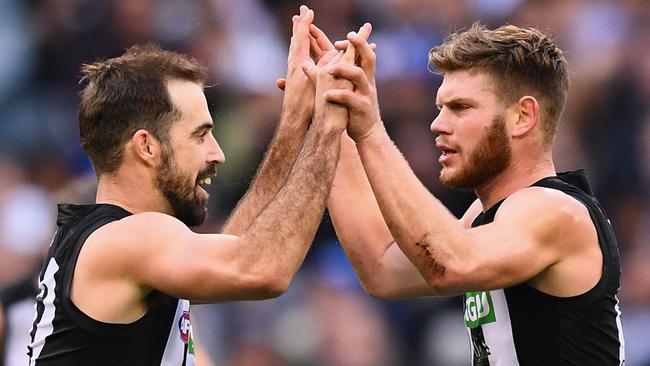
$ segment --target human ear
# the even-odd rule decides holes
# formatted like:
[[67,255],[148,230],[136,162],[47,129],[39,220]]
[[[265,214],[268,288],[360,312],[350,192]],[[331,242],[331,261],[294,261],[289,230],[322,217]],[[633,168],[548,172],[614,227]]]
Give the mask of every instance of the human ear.
[[515,120],[512,126],[511,133],[512,137],[520,137],[524,135],[534,128],[535,125],[539,122],[540,116],[540,110],[538,101],[532,96],[527,95],[520,98],[517,103],[513,106],[514,108]]
[[147,165],[154,166],[156,165],[161,153],[161,144],[148,130],[140,129],[133,134],[131,141],[131,148],[136,158]]

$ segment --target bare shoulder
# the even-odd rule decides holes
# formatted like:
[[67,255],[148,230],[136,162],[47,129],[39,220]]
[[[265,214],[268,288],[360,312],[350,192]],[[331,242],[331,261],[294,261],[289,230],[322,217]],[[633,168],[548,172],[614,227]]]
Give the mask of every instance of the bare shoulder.
[[162,213],[148,212],[131,215],[109,223],[95,230],[86,240],[80,253],[79,264],[93,268],[93,273],[100,274],[117,273],[124,272],[124,268],[130,260],[146,255],[151,249],[153,243],[159,243],[161,238],[182,237],[190,230],[178,220],[171,216]]
[[127,245],[136,242],[140,244],[152,242],[159,246],[171,241],[178,242],[195,238],[200,235],[193,232],[183,223],[176,218],[167,214],[156,212],[145,212],[132,215],[110,223],[100,228],[89,237],[88,242],[93,242],[97,241],[114,245]]
[[[137,261],[143,258],[172,249],[177,246],[182,246],[188,242],[195,241],[202,236],[194,233],[184,224],[173,216],[156,212],[146,212],[132,215],[109,223],[99,228],[89,236],[84,244],[82,252],[86,260],[97,264],[101,263],[107,270],[115,269],[119,271],[121,266],[131,261]],[[108,262],[112,266],[105,266]]]
[[114,221],[102,227],[96,231],[97,235],[101,237],[114,238],[118,238],[124,236],[134,237],[146,234],[154,236],[165,235],[172,233],[181,233],[191,231],[180,221],[174,217],[163,213],[155,212],[145,212],[128,216],[116,221]]
[[516,192],[507,198],[497,212],[495,222],[507,223],[520,226],[529,230],[537,237],[545,241],[567,243],[565,242],[578,243],[585,242],[581,240],[573,240],[582,237],[592,237],[595,232],[595,228],[588,210],[585,205],[569,195],[558,190],[541,187],[529,187]]
[[[89,236],[84,245],[84,252],[95,252],[102,259],[106,259],[106,256],[113,257],[119,262],[123,262],[127,259],[160,254],[177,250],[190,251],[192,246],[218,242],[232,241],[238,237],[221,234],[198,234],[189,229],[186,225],[176,218],[167,214],[155,212],[146,212],[132,215],[107,224],[97,230]],[[126,252],[130,255],[121,255]]]
[[539,210],[539,214],[544,216],[549,215],[553,216],[558,215],[559,218],[564,218],[585,216],[589,219],[589,213],[586,207],[576,199],[569,195],[558,190],[542,187],[528,187],[512,194],[504,201],[497,214],[514,210],[534,211]]

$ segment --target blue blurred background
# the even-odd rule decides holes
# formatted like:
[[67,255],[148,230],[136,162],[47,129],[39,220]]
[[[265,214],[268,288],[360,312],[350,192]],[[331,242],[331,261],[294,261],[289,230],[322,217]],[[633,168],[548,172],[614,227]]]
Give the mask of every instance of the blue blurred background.
[[[216,232],[246,189],[276,126],[283,93],[275,88],[275,80],[284,75],[292,17],[302,2],[283,0],[0,0],[0,288],[31,271],[39,262],[54,232],[55,202],[93,202],[96,177],[79,144],[77,120],[80,63],[119,55],[131,44],[148,41],[195,56],[209,65],[216,86],[206,91],[216,125],[215,134],[228,157],[212,187],[208,221],[197,231]],[[377,43],[379,101],[389,132],[425,185],[458,216],[473,199],[472,194],[449,190],[439,185],[437,155],[429,125],[437,113],[434,101],[440,78],[427,72],[427,52],[451,30],[469,26],[476,19],[492,27],[507,23],[523,26],[535,26],[554,35],[560,47],[567,51],[571,83],[568,104],[560,126],[554,153],[558,170],[586,167],[597,195],[610,215],[619,240],[623,271],[623,287],[620,294],[629,366],[650,366],[650,189],[650,3],[646,0],[463,0],[329,0],[304,2],[316,11],[316,23],[335,40],[369,20],[375,28],[370,40]],[[362,291],[326,216],[304,265],[287,294],[272,301],[195,306],[193,320],[198,339],[218,366],[324,365],[374,366],[388,365],[468,365],[469,347],[462,323],[461,301],[457,298],[433,298],[394,302],[375,301]]]

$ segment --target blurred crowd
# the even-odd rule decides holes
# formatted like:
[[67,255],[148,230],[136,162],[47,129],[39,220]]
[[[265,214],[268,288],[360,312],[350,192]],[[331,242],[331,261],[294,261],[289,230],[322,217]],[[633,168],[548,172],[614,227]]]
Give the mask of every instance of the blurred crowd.
[[[227,157],[212,185],[208,220],[198,231],[217,232],[246,189],[270,139],[279,116],[282,96],[274,83],[285,71],[292,16],[303,1],[283,0],[0,0],[0,288],[35,270],[54,233],[56,202],[93,203],[96,176],[79,145],[76,113],[80,88],[79,68],[82,63],[119,55],[131,44],[151,41],[173,50],[191,54],[209,65],[214,83],[206,92],[216,126],[214,132]],[[629,366],[650,366],[650,185],[650,4],[645,0],[316,0],[304,2],[316,11],[315,22],[333,39],[341,39],[368,20],[375,28],[370,40],[377,44],[377,79],[382,114],[389,132],[425,185],[458,216],[473,199],[472,193],[449,190],[439,185],[437,155],[429,125],[436,115],[435,94],[441,78],[427,71],[427,52],[451,31],[463,28],[478,20],[491,27],[506,23],[537,27],[552,34],[568,57],[571,83],[568,102],[559,130],[554,153],[557,170],[585,167],[597,194],[609,214],[619,240],[623,272],[620,298]],[[275,300],[194,306],[193,321],[197,338],[218,366],[295,366],[468,365],[469,347],[462,320],[462,304],[459,298],[434,298],[389,302],[374,300],[363,292],[326,216],[304,265],[287,294]]]

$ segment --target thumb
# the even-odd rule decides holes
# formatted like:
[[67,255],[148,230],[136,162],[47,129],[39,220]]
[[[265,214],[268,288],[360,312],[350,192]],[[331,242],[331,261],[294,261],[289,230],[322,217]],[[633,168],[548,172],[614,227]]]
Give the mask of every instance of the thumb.
[[286,86],[286,79],[282,78],[276,80],[276,85],[280,90],[284,91]]

